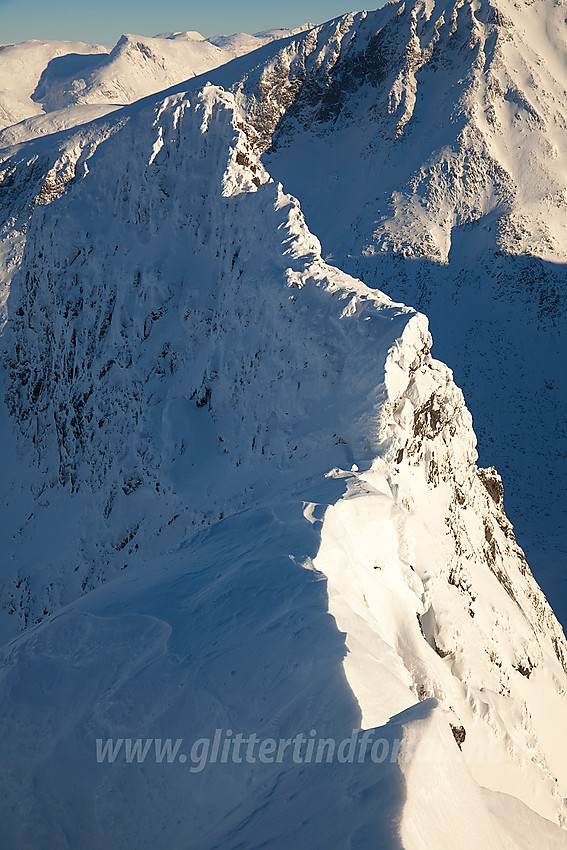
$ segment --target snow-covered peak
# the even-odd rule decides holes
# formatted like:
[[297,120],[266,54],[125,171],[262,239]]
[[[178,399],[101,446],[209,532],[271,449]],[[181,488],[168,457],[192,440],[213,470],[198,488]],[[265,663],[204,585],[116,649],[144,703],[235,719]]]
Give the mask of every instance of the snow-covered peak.
[[68,74],[52,65],[45,70],[34,97],[49,111],[77,104],[111,103],[116,104],[130,103],[145,95],[159,91],[183,80],[198,75],[227,61],[221,49],[203,39],[189,38],[151,38],[124,34],[108,56],[85,67],[79,72]]
[[203,41],[205,40],[205,37],[196,31],[179,31],[181,32],[160,33],[153,37],[158,38],[165,38],[171,40],[180,40]]
[[76,58],[80,56],[94,57],[108,53],[107,48],[99,45],[89,45],[79,42],[30,40],[22,43],[0,46],[0,130],[42,112],[40,105],[34,100],[33,95],[44,69],[53,59],[64,59],[70,55]]

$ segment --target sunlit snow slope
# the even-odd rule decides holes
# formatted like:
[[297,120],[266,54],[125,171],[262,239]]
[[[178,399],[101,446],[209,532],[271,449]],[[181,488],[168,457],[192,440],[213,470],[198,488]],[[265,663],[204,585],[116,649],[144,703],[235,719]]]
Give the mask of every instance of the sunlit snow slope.
[[[493,469],[478,470],[471,417],[447,367],[431,358],[427,319],[324,262],[296,200],[271,179],[249,144],[254,132],[232,93],[210,85],[132,106],[55,140],[37,140],[4,156],[3,262],[7,301],[2,433],[2,524],[3,552],[1,709],[3,830],[14,847],[195,847],[482,848],[566,847],[567,756],[559,733],[567,721],[567,643],[523,556],[503,510],[501,481]],[[182,765],[95,764],[95,738],[212,736],[215,727],[284,738],[315,728],[320,734],[346,737],[359,725],[403,744],[395,762],[300,766],[216,765],[195,776]]]

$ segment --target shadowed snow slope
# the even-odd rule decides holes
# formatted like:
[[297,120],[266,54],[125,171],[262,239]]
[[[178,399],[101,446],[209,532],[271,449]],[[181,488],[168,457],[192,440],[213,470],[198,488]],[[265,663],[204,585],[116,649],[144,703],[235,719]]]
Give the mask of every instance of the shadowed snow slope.
[[[1,690],[3,823],[15,847],[189,847],[483,848],[537,846],[566,847],[567,754],[558,733],[567,723],[567,643],[519,548],[503,510],[501,481],[494,469],[478,470],[471,417],[447,367],[432,358],[426,318],[324,262],[296,200],[272,180],[249,143],[254,133],[232,93],[210,84],[198,90],[149,99],[59,138],[35,141],[4,156],[5,216],[2,258],[7,296],[4,333],[6,405],[0,426],[4,446],[2,512],[4,548],[1,630],[4,645]],[[196,774],[185,764],[95,763],[95,738],[210,738],[216,728],[288,739],[300,733],[345,739],[358,727],[371,728],[395,754],[379,763],[209,765]]]

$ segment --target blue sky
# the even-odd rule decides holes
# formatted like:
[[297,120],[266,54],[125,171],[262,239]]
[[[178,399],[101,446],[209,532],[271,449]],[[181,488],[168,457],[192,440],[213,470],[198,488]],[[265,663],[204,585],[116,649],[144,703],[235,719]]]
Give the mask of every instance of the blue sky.
[[237,31],[251,32],[274,27],[294,27],[306,22],[319,23],[354,9],[347,0],[287,0],[278,3],[259,0],[244,0],[240,3],[223,0],[201,0],[197,2],[174,0],[165,3],[129,0],[95,0],[89,3],[78,3],[74,0],[54,0],[50,3],[43,0],[0,0],[0,43],[17,42],[32,38],[45,39],[69,39],[113,45],[123,32],[146,35],[169,31],[197,30],[207,37],[216,34],[230,34]]

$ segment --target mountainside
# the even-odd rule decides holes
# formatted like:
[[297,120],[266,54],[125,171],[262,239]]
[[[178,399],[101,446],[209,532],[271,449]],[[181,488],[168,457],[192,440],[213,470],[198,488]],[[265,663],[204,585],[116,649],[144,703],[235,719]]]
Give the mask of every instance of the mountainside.
[[[0,530],[4,541],[0,598],[0,803],[5,840],[17,848],[244,847],[435,849],[567,848],[567,746],[560,735],[567,722],[567,641],[519,546],[504,509],[502,480],[494,467],[479,467],[471,414],[449,368],[432,357],[427,318],[380,290],[412,292],[429,306],[444,346],[453,338],[473,399],[484,398],[484,434],[513,482],[521,476],[516,452],[531,440],[514,506],[525,512],[543,487],[537,458],[559,455],[559,394],[537,395],[561,342],[561,304],[543,296],[550,277],[534,278],[535,263],[550,264],[560,286],[562,223],[548,192],[560,182],[560,94],[545,86],[549,112],[540,127],[501,129],[516,57],[537,66],[500,9],[467,2],[451,6],[393,4],[378,12],[353,14],[263,48],[202,76],[75,128],[0,151],[0,284],[2,365]],[[241,735],[293,742],[297,736],[345,741],[359,728],[380,742],[383,758],[301,760],[298,756],[201,764],[192,743]],[[517,15],[533,43],[547,7],[535,3]],[[503,95],[493,83],[494,125],[482,126],[490,68],[499,68]],[[558,170],[546,165],[534,140],[556,133]],[[523,420],[514,425],[515,379],[526,398]],[[158,744],[183,739],[173,759],[157,757]],[[513,151],[505,169],[495,150],[504,137]],[[119,743],[115,760],[96,757],[108,740]],[[559,535],[561,512],[547,495],[546,507]],[[145,757],[130,750],[136,740],[150,741]],[[527,433],[541,419],[546,438]]]
[[[532,847],[543,834],[549,847],[565,847],[565,807],[567,754],[557,733],[567,721],[567,643],[517,544],[503,509],[501,480],[493,469],[478,470],[472,421],[448,368],[431,357],[427,319],[323,261],[319,242],[307,228],[298,202],[270,177],[251,146],[255,131],[233,95],[215,84],[134,105],[52,141],[39,139],[3,156],[6,305],[3,443],[15,450],[2,456],[4,565],[2,707],[4,761],[1,770],[7,835],[17,847],[169,846],[190,836],[194,847],[276,846],[397,847]],[[341,739],[360,725],[390,743],[402,740],[402,757],[376,764],[285,765],[208,768],[199,780],[177,765],[96,764],[94,739],[200,737],[227,728],[285,738],[313,728]]]
[[321,241],[324,256],[371,286],[428,313],[439,355],[453,367],[474,417],[482,462],[496,465],[504,478],[508,510],[529,556],[563,620],[567,622],[567,596],[564,573],[566,522],[564,494],[567,488],[565,453],[567,394],[564,368],[565,334],[565,184],[567,139],[565,3],[533,2],[420,2],[390,4],[377,12],[350,14],[263,52],[256,63],[221,69],[209,79],[235,91],[253,129],[254,145],[272,175],[299,197],[311,228]]
[[58,132],[90,121],[124,105],[206,72],[269,43],[307,30],[312,25],[307,24],[293,30],[270,30],[251,35],[243,33],[206,39],[197,32],[162,33],[154,37],[123,35],[112,50],[96,45],[68,42],[47,42],[29,41],[21,44],[0,46],[0,148],[15,145],[39,136]]

